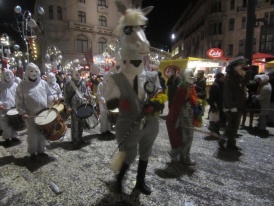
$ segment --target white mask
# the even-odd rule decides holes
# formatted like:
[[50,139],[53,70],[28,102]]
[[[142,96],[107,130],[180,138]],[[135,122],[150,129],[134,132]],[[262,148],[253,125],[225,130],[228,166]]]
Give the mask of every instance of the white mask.
[[47,82],[51,84],[57,83],[56,82],[56,78],[54,74],[52,73],[51,72],[47,78]]
[[195,80],[193,70],[189,68],[186,69],[186,70],[182,72],[182,78],[188,83],[192,85],[192,83],[193,85]]
[[37,79],[38,75],[38,73],[35,68],[30,68],[28,75],[28,78],[32,80],[33,80]]
[[4,75],[4,79],[6,82],[10,82],[12,79],[12,75],[14,75],[10,72],[5,72]]
[[72,74],[72,78],[77,81],[80,80],[80,72],[77,70],[73,70]]

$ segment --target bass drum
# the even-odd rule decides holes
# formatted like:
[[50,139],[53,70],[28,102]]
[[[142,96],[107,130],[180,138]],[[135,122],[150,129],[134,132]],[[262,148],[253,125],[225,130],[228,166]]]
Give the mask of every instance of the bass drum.
[[46,139],[50,141],[55,141],[59,139],[64,136],[67,130],[67,127],[63,120],[56,109],[53,109],[45,108],[38,113],[34,120],[36,125],[38,126],[41,131],[45,136]]
[[9,119],[9,122],[14,131],[21,131],[26,130],[26,126],[25,122],[22,117],[19,113],[17,109],[16,108],[12,108],[6,112],[8,113],[6,114],[8,119]]

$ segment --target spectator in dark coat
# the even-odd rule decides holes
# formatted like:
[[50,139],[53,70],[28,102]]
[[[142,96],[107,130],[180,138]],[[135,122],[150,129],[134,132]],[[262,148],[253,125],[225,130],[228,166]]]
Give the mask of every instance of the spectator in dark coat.
[[219,134],[220,127],[224,127],[226,122],[225,117],[225,115],[223,109],[223,88],[224,74],[220,72],[215,75],[215,80],[213,84],[210,88],[209,93],[209,97],[208,102],[210,107],[209,112],[210,113],[215,113],[219,114],[218,117],[219,115],[218,121],[213,121],[210,119],[209,126],[208,130],[209,128],[210,131],[219,135],[220,133]]
[[239,127],[246,100],[246,89],[243,76],[244,77],[246,73],[243,67],[246,63],[246,61],[242,55],[231,60],[228,65],[226,69],[226,75],[224,81],[223,103],[224,107],[225,114],[227,122],[224,136],[221,136],[219,143],[220,148],[223,149],[225,148],[226,139],[227,137],[227,144],[226,149],[239,150],[242,149],[236,146],[236,137]]
[[206,97],[206,79],[204,75],[204,71],[198,71],[197,75],[197,79],[195,83],[196,84],[195,87],[197,95],[197,97],[201,99],[205,99]]

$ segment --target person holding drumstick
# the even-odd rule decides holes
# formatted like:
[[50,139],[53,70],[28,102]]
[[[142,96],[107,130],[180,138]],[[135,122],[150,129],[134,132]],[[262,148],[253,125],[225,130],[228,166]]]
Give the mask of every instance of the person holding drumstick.
[[28,146],[28,152],[32,160],[36,160],[40,157],[46,157],[48,156],[45,152],[46,139],[35,123],[34,119],[37,113],[43,109],[50,107],[53,102],[54,98],[52,94],[46,81],[42,80],[40,71],[37,65],[33,63],[29,63],[26,68],[24,80],[20,82],[16,90],[16,96],[15,100],[16,102],[16,106],[19,112],[25,120],[28,132],[27,138]]
[[76,67],[72,69],[72,79],[68,82],[66,83],[64,91],[64,102],[67,113],[71,113],[71,133],[72,143],[74,147],[74,149],[80,149],[82,144],[86,142],[82,139],[83,132],[83,127],[82,120],[77,117],[75,112],[74,111],[79,107],[85,103],[86,103],[87,99],[85,98],[90,98],[89,91],[86,86],[85,82],[81,78],[81,69],[77,69]]
[[2,136],[5,141],[3,146],[9,146],[14,142],[20,142],[20,140],[16,137],[17,133],[13,130],[12,125],[9,124],[9,121],[6,114],[8,110],[15,106],[15,95],[16,89],[18,85],[19,84],[15,83],[15,79],[13,74],[11,70],[7,69],[5,69],[2,74],[0,85],[0,127],[1,127],[3,131]]

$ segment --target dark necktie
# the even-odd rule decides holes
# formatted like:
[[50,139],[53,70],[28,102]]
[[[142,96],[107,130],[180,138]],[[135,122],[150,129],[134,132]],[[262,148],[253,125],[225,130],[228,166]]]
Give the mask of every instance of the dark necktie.
[[138,81],[137,76],[135,76],[133,84],[133,88],[137,95],[138,95]]

